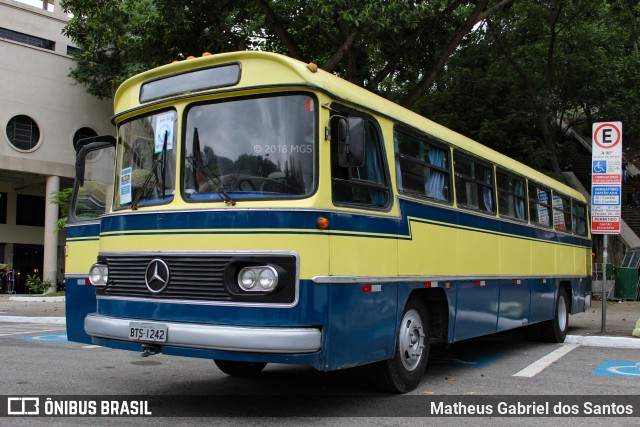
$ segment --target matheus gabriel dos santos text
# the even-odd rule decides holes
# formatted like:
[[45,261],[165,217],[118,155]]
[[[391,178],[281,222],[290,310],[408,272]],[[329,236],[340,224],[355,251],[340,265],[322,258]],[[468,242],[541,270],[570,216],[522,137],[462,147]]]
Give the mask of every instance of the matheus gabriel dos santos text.
[[471,404],[459,402],[453,403],[435,402],[431,401],[431,415],[520,415],[544,416],[547,415],[557,416],[568,415],[580,416],[591,415],[626,415],[630,416],[634,415],[634,409],[633,405],[627,404],[605,403],[596,403],[585,401],[579,404],[565,404],[561,402],[521,403],[502,402],[487,404]]

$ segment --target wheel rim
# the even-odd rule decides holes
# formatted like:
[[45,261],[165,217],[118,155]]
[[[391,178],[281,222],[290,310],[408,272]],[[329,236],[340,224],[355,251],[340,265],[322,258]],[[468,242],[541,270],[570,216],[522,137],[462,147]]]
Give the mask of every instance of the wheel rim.
[[399,347],[401,360],[404,367],[407,371],[413,371],[419,364],[422,358],[425,336],[421,318],[416,310],[411,309],[405,313],[401,323],[401,327],[399,333]]
[[560,331],[564,331],[567,327],[567,305],[565,300],[564,295],[560,295],[558,301],[558,311],[557,315],[558,319],[558,326]]

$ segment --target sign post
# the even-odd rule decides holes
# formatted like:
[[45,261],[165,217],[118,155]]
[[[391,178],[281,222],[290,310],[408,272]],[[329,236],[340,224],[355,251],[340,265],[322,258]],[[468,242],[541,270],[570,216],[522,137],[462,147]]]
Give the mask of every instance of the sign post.
[[593,124],[592,133],[591,227],[592,234],[603,234],[603,264],[602,295],[602,323],[601,332],[605,335],[606,325],[606,290],[608,234],[620,234],[621,218],[621,202],[622,196],[621,192],[622,174],[622,122],[602,122]]

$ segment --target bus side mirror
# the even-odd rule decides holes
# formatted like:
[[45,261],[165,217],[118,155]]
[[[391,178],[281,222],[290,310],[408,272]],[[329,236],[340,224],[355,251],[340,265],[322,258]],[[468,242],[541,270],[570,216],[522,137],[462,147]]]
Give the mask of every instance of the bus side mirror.
[[77,153],[75,167],[76,180],[78,181],[78,185],[81,186],[84,184],[85,160],[88,152],[103,148],[106,146],[111,146],[115,147],[116,143],[115,137],[108,135],[100,136],[92,137],[79,140],[76,146]]
[[338,147],[338,161],[340,167],[360,167],[364,165],[365,127],[363,118],[354,116],[348,117],[336,116],[331,116],[330,125],[332,143],[337,143]]

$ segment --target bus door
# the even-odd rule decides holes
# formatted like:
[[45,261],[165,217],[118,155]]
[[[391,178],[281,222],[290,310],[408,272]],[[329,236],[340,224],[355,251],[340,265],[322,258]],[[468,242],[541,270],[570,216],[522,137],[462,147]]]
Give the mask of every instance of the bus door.
[[88,273],[91,267],[96,261],[99,249],[100,219],[108,210],[113,197],[113,190],[115,147],[115,139],[109,135],[81,140],[78,144],[79,150],[76,161],[76,176],[70,204],[65,252],[65,291],[67,336],[69,341],[91,343],[91,338],[84,332],[84,319],[88,313],[96,312],[96,299],[94,287],[89,284]]

